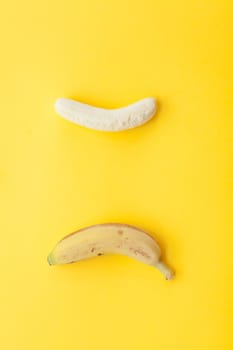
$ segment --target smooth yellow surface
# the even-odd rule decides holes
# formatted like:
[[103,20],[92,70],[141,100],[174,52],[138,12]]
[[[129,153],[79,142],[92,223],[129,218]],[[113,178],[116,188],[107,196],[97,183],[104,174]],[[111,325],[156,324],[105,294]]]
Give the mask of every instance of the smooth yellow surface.
[[[1,243],[0,266],[1,285],[0,292],[0,348],[6,350],[52,349],[113,350],[178,350],[233,350],[233,310],[232,306],[233,284],[233,221],[232,217],[233,201],[233,25],[233,4],[231,0],[164,1],[150,0],[123,1],[75,0],[59,1],[51,0],[31,1],[22,0],[2,3],[0,17],[1,48],[0,65],[1,118],[0,135],[0,173]],[[173,282],[166,282],[157,270],[123,257],[103,257],[63,267],[48,267],[46,255],[63,235],[87,225],[109,221],[124,222],[136,225],[155,233],[165,253],[166,261],[176,269],[177,275]],[[138,129],[117,134],[96,132],[71,124],[55,114],[53,106],[57,97],[69,97],[98,106],[110,108],[123,106],[146,96],[158,97],[159,110],[153,121]]]

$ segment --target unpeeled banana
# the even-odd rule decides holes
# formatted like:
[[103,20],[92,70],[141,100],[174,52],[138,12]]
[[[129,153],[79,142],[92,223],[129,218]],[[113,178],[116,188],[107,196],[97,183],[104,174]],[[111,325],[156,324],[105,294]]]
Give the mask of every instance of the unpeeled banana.
[[65,264],[76,262],[85,259],[106,254],[118,254],[127,256],[135,259],[149,265],[156,267],[165,277],[168,280],[172,279],[174,275],[173,271],[160,259],[161,255],[161,251],[159,246],[155,239],[147,233],[136,227],[124,224],[114,223],[107,223],[87,227],[68,235],[59,241],[48,257],[48,262],[50,265]]

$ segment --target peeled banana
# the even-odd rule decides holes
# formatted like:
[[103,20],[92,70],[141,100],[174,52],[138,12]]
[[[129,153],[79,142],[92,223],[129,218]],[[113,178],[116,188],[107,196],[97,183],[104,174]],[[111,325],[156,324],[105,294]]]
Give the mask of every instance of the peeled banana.
[[146,123],[152,118],[156,111],[156,103],[155,99],[151,97],[152,98],[145,98],[125,107],[117,109],[106,109],[94,107],[71,99],[61,98],[57,99],[55,103],[55,109],[58,114],[64,118],[72,122],[91,129],[115,132],[134,128]]
[[156,267],[165,277],[168,280],[172,279],[174,274],[172,270],[160,259],[161,255],[161,251],[159,246],[155,239],[147,233],[136,227],[124,224],[114,223],[107,223],[86,227],[68,235],[59,241],[48,257],[48,262],[50,265],[65,264],[71,263],[97,256],[111,254],[118,254],[127,256],[135,259],[149,265]]

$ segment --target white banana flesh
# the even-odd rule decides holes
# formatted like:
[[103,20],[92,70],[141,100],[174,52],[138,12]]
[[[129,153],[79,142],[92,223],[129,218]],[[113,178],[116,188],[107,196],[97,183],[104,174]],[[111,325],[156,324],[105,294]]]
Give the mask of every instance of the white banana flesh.
[[154,115],[156,111],[156,102],[154,98],[150,97],[151,98],[145,98],[125,107],[117,109],[105,109],[92,106],[76,101],[70,99],[62,98],[57,99],[55,103],[55,109],[58,114],[67,120],[79,125],[92,129],[103,131],[116,132],[134,128],[144,124],[150,120]]
[[48,257],[48,261],[50,265],[65,264],[71,263],[90,258],[102,255],[117,254],[128,256],[146,264],[153,266],[159,269],[168,280],[174,276],[173,272],[165,263],[161,261],[161,251],[159,246],[155,239],[147,233],[140,229],[130,225],[115,223],[106,223],[87,227],[73,233],[65,237],[57,244]]

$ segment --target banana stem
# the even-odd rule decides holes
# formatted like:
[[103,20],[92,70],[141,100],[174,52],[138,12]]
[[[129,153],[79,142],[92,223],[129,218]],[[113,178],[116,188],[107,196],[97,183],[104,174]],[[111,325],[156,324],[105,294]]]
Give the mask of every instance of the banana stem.
[[159,261],[153,265],[165,276],[166,280],[169,280],[173,278],[174,277],[174,273],[164,262],[160,261]]

